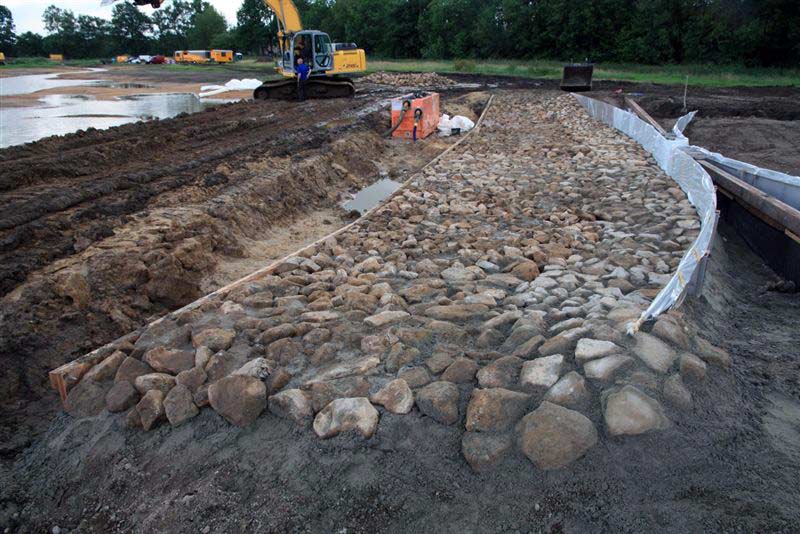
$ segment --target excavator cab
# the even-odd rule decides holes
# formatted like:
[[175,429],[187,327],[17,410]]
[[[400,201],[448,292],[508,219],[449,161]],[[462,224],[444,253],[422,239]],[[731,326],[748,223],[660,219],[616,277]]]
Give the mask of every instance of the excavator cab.
[[333,69],[334,61],[333,49],[330,38],[326,33],[314,30],[304,30],[293,34],[291,41],[291,46],[284,52],[279,69],[283,71],[284,75],[294,75],[298,57],[303,59],[310,68],[311,74],[324,74],[328,71]]

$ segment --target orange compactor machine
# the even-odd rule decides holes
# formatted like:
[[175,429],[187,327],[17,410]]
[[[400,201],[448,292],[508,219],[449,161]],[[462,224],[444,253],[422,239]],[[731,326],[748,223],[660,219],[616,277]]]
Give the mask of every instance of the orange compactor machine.
[[432,93],[416,92],[392,99],[391,104],[391,121],[392,129],[390,130],[392,137],[415,140],[425,138],[437,130],[440,118],[440,101],[438,93]]

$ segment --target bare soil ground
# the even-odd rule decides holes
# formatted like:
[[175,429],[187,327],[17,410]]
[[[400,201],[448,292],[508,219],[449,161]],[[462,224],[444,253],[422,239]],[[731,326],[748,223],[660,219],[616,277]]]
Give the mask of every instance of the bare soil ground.
[[165,426],[147,433],[125,429],[121,418],[105,415],[78,421],[59,413],[46,432],[12,462],[4,462],[0,524],[22,532],[37,532],[55,527],[77,531],[272,532],[406,532],[410,531],[677,532],[697,531],[794,532],[798,520],[796,479],[800,476],[800,459],[797,455],[800,420],[795,318],[800,308],[796,296],[763,291],[774,276],[723,226],[710,263],[705,298],[686,304],[687,319],[698,325],[710,341],[729,350],[735,362],[731,372],[711,374],[694,392],[696,409],[676,418],[673,430],[638,437],[612,439],[568,470],[544,472],[533,468],[522,455],[510,459],[497,472],[473,474],[458,452],[462,431],[456,426],[445,426],[418,415],[383,415],[378,433],[367,442],[346,435],[324,441],[284,420],[264,416],[246,429],[235,429],[207,409],[190,424],[174,429]]
[[[700,111],[685,132],[691,143],[742,161],[800,176],[800,88],[782,87],[768,88],[725,88],[721,89],[689,88],[684,110],[682,86],[668,86],[620,84],[619,88],[636,100],[657,120],[666,127],[671,127],[675,119],[689,111],[696,110]],[[601,86],[595,95],[610,100],[621,101],[620,95]]]
[[[374,113],[357,114],[389,92],[378,88],[351,101],[321,101],[308,104],[240,103],[174,119],[81,133],[0,151],[0,277],[3,300],[0,321],[0,444],[0,526],[22,531],[41,531],[57,525],[81,531],[431,531],[671,531],[710,530],[793,532],[798,521],[796,480],[800,477],[800,394],[796,318],[800,308],[796,295],[767,292],[764,288],[775,276],[723,225],[713,256],[704,300],[687,303],[686,312],[712,342],[729,350],[735,361],[734,374],[718,375],[697,398],[725,399],[680,421],[681,432],[616,443],[579,471],[539,473],[520,457],[490,475],[474,475],[458,453],[461,431],[421,418],[386,416],[379,438],[368,444],[342,436],[323,443],[288,422],[262,418],[249,429],[234,430],[208,410],[182,431],[106,432],[120,421],[99,417],[76,424],[60,411],[56,395],[45,387],[46,371],[212,289],[342,224],[339,194],[374,181],[382,169],[401,179],[443,148],[442,144],[417,154],[375,139],[386,118]],[[784,131],[796,142],[800,107],[800,89],[741,88],[721,90],[690,90],[688,108],[702,110],[688,134],[692,143],[787,172],[799,169],[796,143],[778,141],[771,131]],[[646,94],[638,100],[662,123],[681,114],[683,87],[599,83],[595,88],[611,97],[615,89]],[[555,82],[453,75],[460,82],[524,88],[554,88]],[[169,76],[177,84],[213,83],[250,75],[231,70],[218,80],[194,71]],[[136,67],[136,79],[165,82],[164,71]],[[341,147],[343,138],[371,157],[367,163]],[[753,126],[775,146],[754,148]],[[736,121],[745,128],[719,134],[723,121]]]

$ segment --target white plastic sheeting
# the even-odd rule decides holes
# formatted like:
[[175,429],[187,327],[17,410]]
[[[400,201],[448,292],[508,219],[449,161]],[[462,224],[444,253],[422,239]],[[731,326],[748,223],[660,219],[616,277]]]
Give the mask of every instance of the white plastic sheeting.
[[451,117],[443,113],[438,124],[439,136],[447,136],[451,135],[453,129],[459,129],[461,133],[465,133],[472,129],[475,125],[473,121],[466,117],[459,115]]
[[228,91],[243,90],[252,90],[262,85],[262,81],[255,79],[231,79],[223,85],[206,85],[201,87],[201,92],[198,97],[203,98],[217,95]]
[[[702,147],[692,146],[692,150],[700,152],[709,160],[713,162],[727,172],[768,194],[795,208],[800,210],[800,177],[787,174],[777,171],[760,167],[734,159],[726,157],[721,154],[709,151]],[[681,138],[689,140],[682,134],[697,112],[692,112],[679,118],[672,131]]]
[[625,111],[610,104],[592,99],[582,95],[572,94],[576,99],[588,112],[592,117],[613,127],[640,143],[646,151],[652,154],[660,168],[668,175],[677,182],[699,214],[701,221],[701,229],[698,236],[681,260],[674,275],[636,322],[630,324],[628,328],[629,335],[635,333],[643,322],[654,318],[670,308],[681,304],[687,292],[687,286],[697,277],[701,276],[704,268],[704,258],[709,254],[715,231],[717,218],[715,193],[712,180],[702,167],[691,157],[683,152],[682,148],[688,146],[688,140],[684,138],[669,140],[662,136],[655,128],[632,113]]
[[672,130],[677,139],[686,139],[683,133],[685,129],[688,125],[693,119],[698,112],[695,110],[679,118],[675,123]]

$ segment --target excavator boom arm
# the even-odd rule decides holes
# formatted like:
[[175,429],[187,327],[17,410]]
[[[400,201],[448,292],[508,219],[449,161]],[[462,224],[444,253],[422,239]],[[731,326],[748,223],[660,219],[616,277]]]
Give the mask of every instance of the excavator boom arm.
[[[276,14],[280,24],[280,30],[286,34],[292,34],[303,30],[302,24],[298,9],[292,0],[263,0],[265,4]],[[149,5],[157,9],[165,0],[133,0],[136,5]],[[111,5],[119,0],[102,0],[101,5]]]
[[292,0],[264,0],[264,3],[275,13],[280,25],[280,29],[286,34],[292,34],[303,30],[301,19],[296,6]]

